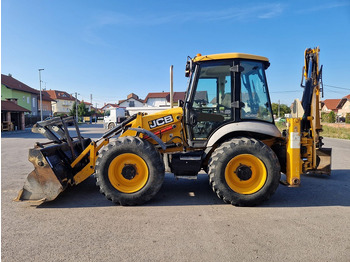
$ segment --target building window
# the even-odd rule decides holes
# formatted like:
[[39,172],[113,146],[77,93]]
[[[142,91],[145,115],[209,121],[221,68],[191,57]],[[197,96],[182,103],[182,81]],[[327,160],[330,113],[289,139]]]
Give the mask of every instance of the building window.
[[27,104],[30,104],[30,99],[31,98],[27,97]]
[[135,105],[134,101],[130,101],[129,103],[129,107],[135,107]]
[[36,107],[36,100],[34,96],[32,99],[32,107]]

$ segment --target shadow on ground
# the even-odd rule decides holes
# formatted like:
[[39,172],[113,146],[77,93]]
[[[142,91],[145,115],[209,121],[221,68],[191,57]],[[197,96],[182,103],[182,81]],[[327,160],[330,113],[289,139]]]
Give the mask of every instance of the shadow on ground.
[[[270,199],[259,206],[259,208],[284,207],[339,206],[350,206],[350,170],[333,170],[331,176],[304,176],[301,178],[302,184],[299,188],[290,188],[280,185],[276,192]],[[225,204],[213,192],[208,182],[208,178],[206,174],[199,175],[197,180],[186,180],[182,179],[178,180],[171,174],[166,174],[163,186],[154,199],[145,204],[145,206],[181,206],[204,205],[220,205]],[[96,186],[94,177],[91,177],[76,187],[69,188],[59,196],[56,200],[39,205],[38,208],[75,208],[115,206],[115,204],[105,198],[99,191],[98,187]]]

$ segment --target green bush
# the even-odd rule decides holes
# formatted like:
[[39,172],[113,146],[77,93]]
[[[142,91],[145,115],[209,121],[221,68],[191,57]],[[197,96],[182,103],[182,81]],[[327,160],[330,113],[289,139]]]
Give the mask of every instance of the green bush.
[[350,125],[350,113],[347,113],[345,119],[345,123],[349,123]]
[[336,114],[332,111],[329,113],[321,112],[321,118],[322,122],[331,123],[335,123],[336,121]]
[[329,120],[328,118],[329,122],[330,123],[335,123],[336,121],[336,116],[334,112],[332,110],[329,114]]

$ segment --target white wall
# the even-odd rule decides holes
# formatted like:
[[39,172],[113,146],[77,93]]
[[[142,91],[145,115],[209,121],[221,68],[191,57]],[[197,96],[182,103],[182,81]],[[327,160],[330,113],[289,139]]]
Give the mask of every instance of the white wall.
[[121,107],[129,107],[130,105],[130,101],[133,101],[134,103],[134,107],[143,107],[144,105],[144,104],[137,100],[133,98],[129,98],[131,99],[128,99],[120,104],[118,105]]
[[149,98],[147,101],[147,105],[149,106],[160,107],[158,106],[170,105],[165,98]]

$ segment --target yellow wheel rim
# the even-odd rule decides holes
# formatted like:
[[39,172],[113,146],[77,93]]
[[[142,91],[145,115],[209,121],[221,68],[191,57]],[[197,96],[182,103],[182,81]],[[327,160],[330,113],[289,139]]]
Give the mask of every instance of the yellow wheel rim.
[[266,167],[262,161],[258,158],[253,155],[249,154],[241,154],[231,159],[227,165],[225,169],[225,178],[226,182],[231,189],[236,192],[240,194],[252,194],[260,190],[264,185],[266,181],[267,177]]
[[125,153],[118,156],[112,160],[108,169],[108,177],[111,184],[119,191],[123,193],[133,193],[138,191],[144,187],[147,182],[149,177],[148,168],[147,164],[142,158],[137,155],[130,153]]

